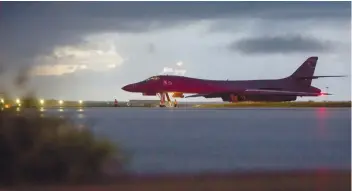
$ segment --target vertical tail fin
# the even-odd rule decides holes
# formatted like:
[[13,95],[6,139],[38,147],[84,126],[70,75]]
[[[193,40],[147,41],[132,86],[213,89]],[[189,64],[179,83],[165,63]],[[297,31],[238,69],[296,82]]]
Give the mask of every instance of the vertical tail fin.
[[[290,77],[300,81],[300,84],[307,86],[310,86],[313,79],[308,77],[313,77],[318,59],[318,57],[314,56],[315,57],[310,57],[294,72]],[[304,79],[302,79],[306,77],[308,78]]]

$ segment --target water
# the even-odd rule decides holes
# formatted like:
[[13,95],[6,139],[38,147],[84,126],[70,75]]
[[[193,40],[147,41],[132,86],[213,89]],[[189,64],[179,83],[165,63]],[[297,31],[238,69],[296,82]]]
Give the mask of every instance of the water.
[[178,173],[238,171],[265,170],[336,169],[350,169],[351,121],[351,108],[321,108],[265,109],[261,108],[249,109],[217,109],[145,108],[93,108],[80,111],[73,110],[55,111],[49,111],[61,115],[69,115],[81,123],[89,123],[96,134],[106,136],[111,140],[120,144],[132,158],[129,167],[130,171],[136,173]]

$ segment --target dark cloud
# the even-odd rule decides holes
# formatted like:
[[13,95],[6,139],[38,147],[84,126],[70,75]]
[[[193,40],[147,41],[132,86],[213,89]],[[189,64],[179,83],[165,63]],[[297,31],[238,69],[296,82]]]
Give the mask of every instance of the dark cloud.
[[4,35],[4,30],[8,32],[19,32],[29,35],[38,36],[36,32],[44,33],[38,30],[44,30],[48,33],[61,34],[67,36],[76,33],[89,33],[101,31],[136,32],[143,32],[199,20],[204,19],[213,19],[230,18],[234,19],[247,18],[255,18],[276,20],[301,19],[345,19],[349,20],[351,15],[350,2],[29,2],[31,3],[24,2],[20,3],[16,2],[4,2],[0,7],[0,30]]
[[233,42],[227,47],[233,51],[238,51],[242,53],[249,54],[262,54],[283,53],[293,53],[316,52],[324,52],[332,49],[332,43],[328,42],[321,41],[312,37],[306,37],[298,35],[287,35],[285,36],[268,36],[248,38]]
[[154,20],[173,19],[196,19],[234,17],[242,16],[249,17],[264,17],[276,19],[285,18],[306,18],[313,17],[317,18],[326,17],[348,17],[350,14],[350,2],[31,2],[29,3],[25,2],[21,3],[15,2],[6,2],[2,4],[2,15],[16,18],[20,18],[25,15],[31,17],[41,18],[41,15],[45,15],[50,18],[61,16],[72,19],[81,17],[84,18],[119,18],[122,20],[146,20],[150,19]]
[[247,19],[256,18],[272,20],[285,20],[294,19],[298,20],[305,19],[331,19],[338,20],[345,19],[350,20],[351,13],[350,2],[0,2],[0,62],[3,62],[6,66],[13,67],[33,64],[31,59],[37,55],[51,52],[55,46],[79,43],[84,35],[104,32],[137,33],[152,31],[181,25],[183,26],[190,23],[206,19],[220,19],[224,18],[233,19]]

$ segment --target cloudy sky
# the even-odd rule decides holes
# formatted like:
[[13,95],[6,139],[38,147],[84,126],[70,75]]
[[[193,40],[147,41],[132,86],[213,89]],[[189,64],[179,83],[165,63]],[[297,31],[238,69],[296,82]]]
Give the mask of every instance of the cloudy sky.
[[[271,79],[289,76],[308,56],[319,56],[315,75],[351,75],[351,2],[21,2],[0,2],[0,90],[10,92],[12,96],[18,96],[32,90],[39,96],[45,98],[99,100],[111,100],[115,98],[122,100],[145,98],[140,95],[122,91],[121,87],[126,84],[140,81],[164,71],[181,70],[187,76],[200,78],[237,80],[266,78]],[[350,100],[351,82],[350,76],[345,78],[330,78],[315,80],[313,85],[334,94],[329,100]]]

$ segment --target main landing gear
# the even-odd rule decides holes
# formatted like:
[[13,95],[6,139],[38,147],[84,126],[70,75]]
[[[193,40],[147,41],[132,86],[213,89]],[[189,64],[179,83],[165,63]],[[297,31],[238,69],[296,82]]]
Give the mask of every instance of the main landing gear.
[[[174,104],[171,100],[168,94],[169,93],[162,93],[164,92],[156,94],[158,95],[160,99],[160,103],[159,107],[175,107],[177,106],[176,101]],[[167,99],[167,104],[165,100],[165,99]]]

